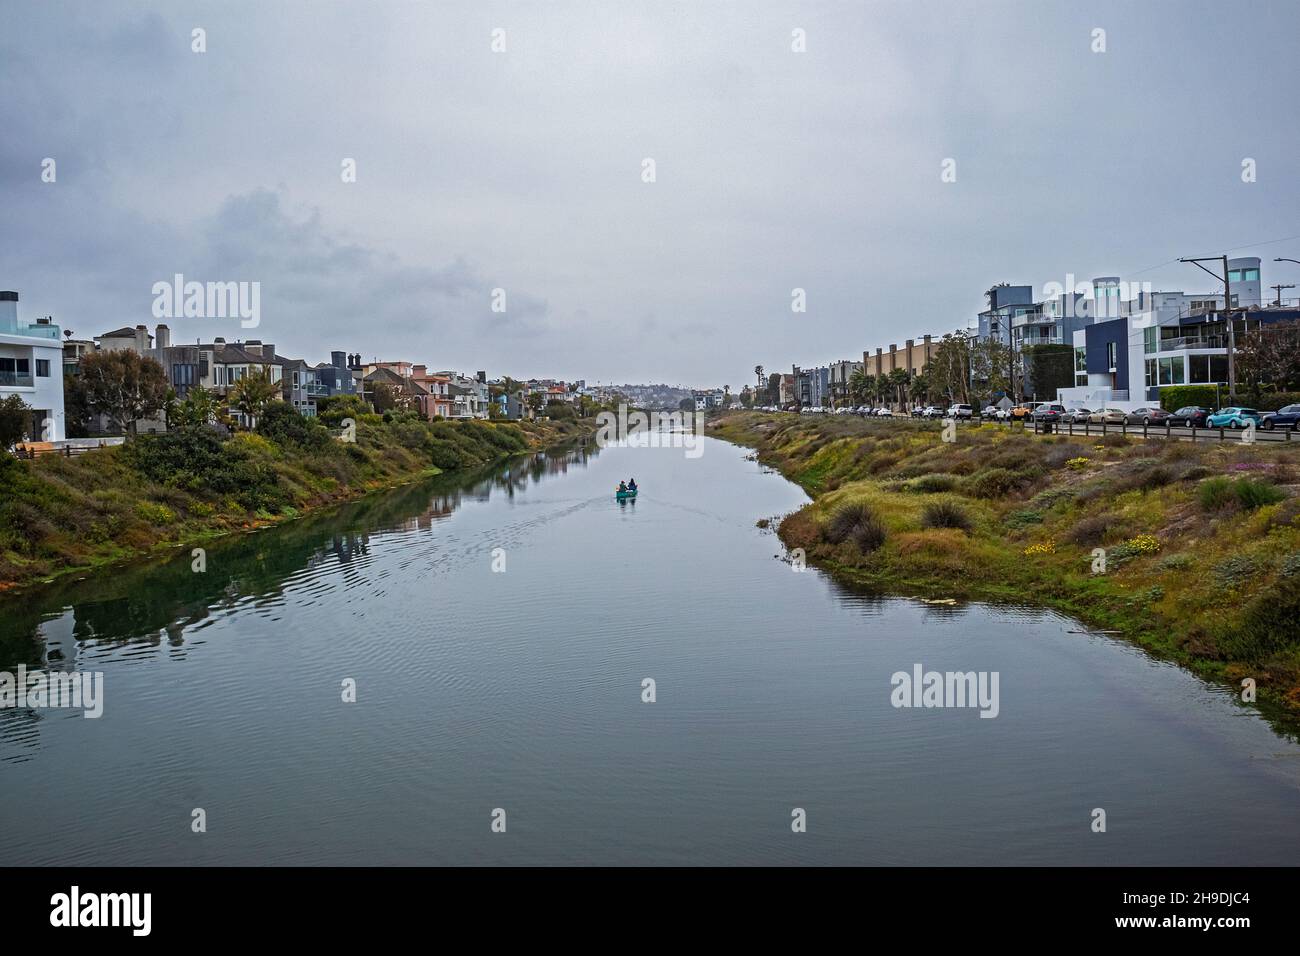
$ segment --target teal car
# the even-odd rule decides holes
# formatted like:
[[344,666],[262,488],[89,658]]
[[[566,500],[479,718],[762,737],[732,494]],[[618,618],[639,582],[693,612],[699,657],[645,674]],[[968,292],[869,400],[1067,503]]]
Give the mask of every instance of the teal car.
[[1227,407],[1207,416],[1204,427],[1213,428],[1229,427],[1234,428],[1246,428],[1248,421],[1258,428],[1262,423],[1262,416],[1260,412],[1252,408],[1238,407]]

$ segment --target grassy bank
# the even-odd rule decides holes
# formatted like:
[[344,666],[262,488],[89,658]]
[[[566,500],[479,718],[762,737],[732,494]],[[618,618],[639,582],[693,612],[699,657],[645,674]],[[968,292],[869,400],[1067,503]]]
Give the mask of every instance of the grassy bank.
[[554,445],[587,433],[595,426],[583,421],[489,423],[480,421],[426,422],[411,413],[355,415],[355,441],[342,441],[320,421],[300,418],[291,408],[268,410],[257,430],[224,437],[207,428],[181,428],[162,436],[142,436],[122,446],[100,449],[72,458],[49,456],[25,462],[0,453],[0,590],[220,535],[287,520],[314,510],[443,471],[475,468],[505,456]]
[[1161,658],[1173,660],[1205,677],[1238,686],[1245,677],[1256,680],[1264,709],[1293,729],[1300,708],[1300,446],[1203,444],[1124,437],[1035,436],[996,425],[958,428],[955,442],[944,443],[937,424],[737,412],[714,421],[711,434],[758,449],[759,458],[801,485],[815,500],[782,520],[778,532],[788,548],[804,548],[809,561],[859,586],[890,593],[1038,604],[1063,610],[1092,625],[1121,633]]

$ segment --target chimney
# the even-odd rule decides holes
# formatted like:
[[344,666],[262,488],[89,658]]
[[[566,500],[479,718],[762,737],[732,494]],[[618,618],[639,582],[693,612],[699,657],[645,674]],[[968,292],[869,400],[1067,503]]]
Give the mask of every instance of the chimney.
[[156,328],[155,347],[159,349],[164,349],[170,347],[170,333],[168,325],[159,323]]
[[477,373],[477,378],[480,383],[486,384],[486,372],[480,369]]
[[139,323],[135,328],[135,352],[142,354],[149,349],[149,335],[147,326]]
[[222,337],[216,337],[214,340],[214,352],[219,354],[224,350],[226,343],[225,339]]
[[341,351],[331,351],[331,365],[336,368],[342,369],[347,367],[347,363],[345,357],[345,353]]
[[243,343],[244,350],[249,353],[260,357],[263,351],[263,347],[260,340],[249,340]]
[[14,291],[0,291],[0,329],[12,331],[17,331],[17,311],[18,293]]
[[275,358],[275,346],[271,343],[265,343],[261,345],[261,357],[267,362],[272,362]]
[[427,374],[427,366],[423,364],[418,365],[413,365],[411,375],[415,378],[425,378]]

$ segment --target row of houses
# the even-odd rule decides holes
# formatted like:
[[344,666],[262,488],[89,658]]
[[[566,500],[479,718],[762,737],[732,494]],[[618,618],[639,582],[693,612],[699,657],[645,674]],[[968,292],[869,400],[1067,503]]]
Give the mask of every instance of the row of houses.
[[[1036,345],[1073,350],[1073,382],[1058,387],[1054,395],[1017,394],[1016,399],[1056,400],[1068,405],[1134,407],[1158,402],[1162,387],[1199,384],[1230,387],[1232,341],[1248,332],[1300,318],[1300,301],[1278,297],[1269,303],[1262,294],[1261,260],[1256,256],[1227,259],[1228,301],[1222,292],[1153,291],[1148,283],[1132,283],[1110,275],[1078,283],[1069,274],[1063,283],[1045,283],[1037,296],[1032,285],[999,284],[984,292],[988,304],[962,332],[973,342],[991,340],[1008,347],[1016,357],[1018,388],[1027,388]],[[922,375],[936,356],[943,335],[933,333],[864,351],[861,362],[844,360],[813,368],[792,367],[792,374],[780,375],[779,400],[782,405],[830,406],[848,403],[848,383],[857,369],[877,379],[900,370],[910,376]]]
[[[201,387],[225,398],[247,376],[260,375],[279,388],[282,399],[307,418],[315,416],[322,398],[352,394],[377,408],[385,392],[394,405],[415,410],[428,419],[531,418],[552,402],[579,403],[586,383],[568,383],[550,378],[523,383],[489,382],[485,370],[469,375],[405,361],[364,361],[360,353],[333,350],[325,363],[279,354],[274,343],[256,339],[229,341],[222,337],[190,344],[173,344],[169,326],[159,323],[152,332],[144,325],[115,329],[87,339],[66,338],[51,316],[29,322],[18,319],[18,292],[0,290],[0,400],[14,394],[32,409],[29,435],[59,442],[67,438],[64,408],[64,375],[78,375],[82,360],[91,353],[128,350],[159,362],[178,398],[183,399],[192,388]],[[137,423],[139,432],[165,430],[162,415]],[[232,407],[230,417],[240,420],[243,416]],[[103,432],[105,422],[96,423]]]

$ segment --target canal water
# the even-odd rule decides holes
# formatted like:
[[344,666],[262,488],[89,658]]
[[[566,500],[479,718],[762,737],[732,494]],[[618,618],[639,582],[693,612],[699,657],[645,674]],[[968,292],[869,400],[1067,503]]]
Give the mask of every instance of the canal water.
[[[603,448],[520,458],[486,472],[405,487],[318,517],[210,544],[204,572],[194,572],[190,553],[106,571],[0,602],[0,665],[103,672],[103,717],[58,710],[0,709],[0,864],[1294,864],[1300,857],[1300,749],[1221,689],[1051,612],[856,595],[817,571],[793,572],[775,535],[755,522],[799,507],[803,492],[732,445],[706,438],[698,458],[679,448]],[[891,705],[892,674],[923,670],[998,673],[997,717],[970,707],[902,708]],[[618,480],[635,476],[642,490],[634,504],[613,500]],[[807,832],[793,832],[798,808]],[[199,809],[207,832],[192,829]]]

